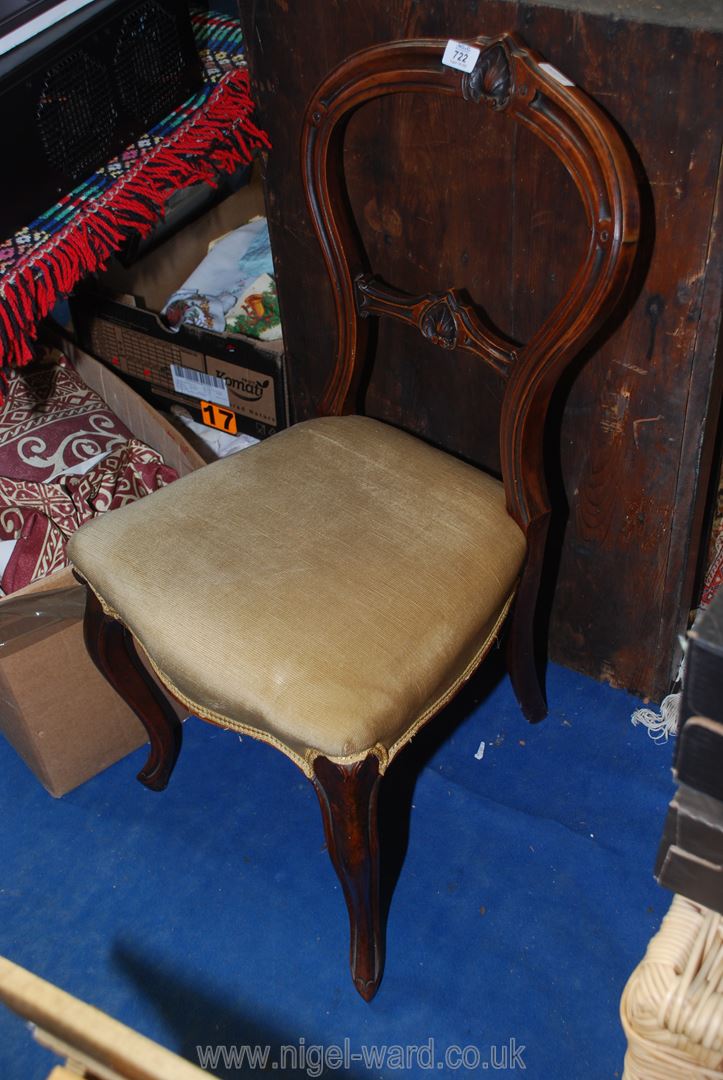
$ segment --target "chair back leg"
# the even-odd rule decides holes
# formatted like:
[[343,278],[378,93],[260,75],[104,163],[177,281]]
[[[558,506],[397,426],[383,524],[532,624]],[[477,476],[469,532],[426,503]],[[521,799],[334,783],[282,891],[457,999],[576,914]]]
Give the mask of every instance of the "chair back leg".
[[537,644],[535,630],[535,615],[544,559],[548,524],[548,517],[539,519],[528,531],[528,555],[508,622],[506,638],[506,664],[515,696],[526,719],[533,724],[546,718],[547,710],[544,677],[538,665]]
[[127,703],[146,729],[150,740],[149,756],[137,779],[149,789],[162,791],[167,785],[179,754],[182,740],[182,725],[174,710],[140,659],[131,634],[121,623],[106,614],[93,591],[88,587],[84,623],[84,635],[86,648],[94,664],[123,700]]
[[321,806],[328,851],[344,892],[350,920],[350,966],[355,987],[365,1000],[370,1001],[377,991],[382,975],[384,959],[384,946],[380,907],[380,864],[377,822],[377,803],[380,778],[378,757],[370,755],[362,761],[347,766],[335,763],[320,755],[314,762],[314,784]]

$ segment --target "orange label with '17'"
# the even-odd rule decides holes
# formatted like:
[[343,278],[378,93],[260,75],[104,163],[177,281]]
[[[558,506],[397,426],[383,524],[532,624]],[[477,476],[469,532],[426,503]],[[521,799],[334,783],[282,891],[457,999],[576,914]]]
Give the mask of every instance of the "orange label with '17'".
[[237,426],[235,413],[226,408],[210,402],[202,401],[200,403],[203,422],[207,425],[223,431],[229,434],[237,434]]

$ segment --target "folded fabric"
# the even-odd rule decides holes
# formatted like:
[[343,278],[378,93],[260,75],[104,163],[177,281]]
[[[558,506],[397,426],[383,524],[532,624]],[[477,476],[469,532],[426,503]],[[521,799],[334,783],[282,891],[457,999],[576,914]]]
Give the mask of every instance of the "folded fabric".
[[13,479],[49,482],[87,461],[116,448],[131,438],[131,434],[96,393],[87,387],[62,355],[52,350],[53,363],[41,363],[35,366],[9,372],[4,402],[0,406],[0,476]]
[[282,337],[268,229],[266,219],[260,216],[213,242],[207,255],[182,286],[172,295],[163,309],[162,314],[170,328],[176,330],[183,324],[196,326],[221,333],[225,332],[238,333],[264,340],[272,340]]
[[139,441],[132,439],[110,453],[83,475],[69,475],[51,483],[0,477],[0,541],[17,540],[0,582],[0,591],[10,593],[67,565],[65,547],[67,540],[85,521],[99,513],[115,509],[144,496],[176,479],[177,472],[165,464],[158,453]]

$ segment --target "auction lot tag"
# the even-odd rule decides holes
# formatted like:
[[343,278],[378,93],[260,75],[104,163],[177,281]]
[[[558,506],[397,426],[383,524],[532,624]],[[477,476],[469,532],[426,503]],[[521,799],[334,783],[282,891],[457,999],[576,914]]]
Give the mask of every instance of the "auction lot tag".
[[203,422],[207,425],[223,431],[229,434],[237,435],[237,428],[236,417],[233,411],[207,401],[201,401],[200,403]]
[[447,43],[442,59],[442,64],[464,72],[472,72],[480,54],[480,49],[474,46],[463,43],[450,39]]

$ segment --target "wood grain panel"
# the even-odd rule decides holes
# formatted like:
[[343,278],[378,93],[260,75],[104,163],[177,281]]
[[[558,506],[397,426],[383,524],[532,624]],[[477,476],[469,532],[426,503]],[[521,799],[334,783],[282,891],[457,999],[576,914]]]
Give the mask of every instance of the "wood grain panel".
[[[333,356],[334,319],[323,263],[307,217],[301,187],[298,146],[303,108],[316,85],[335,63],[360,48],[394,38],[431,35],[461,38],[515,30],[606,108],[636,150],[645,209],[644,247],[637,273],[638,299],[607,341],[591,353],[561,402],[560,463],[557,503],[571,509],[546,575],[555,588],[551,630],[552,657],[583,671],[659,699],[677,666],[677,641],[691,603],[719,405],[717,385],[721,248],[712,231],[720,173],[720,27],[711,13],[697,30],[685,4],[636,2],[629,17],[581,10],[605,5],[549,6],[505,0],[460,4],[445,0],[427,3],[306,0],[303,8],[274,0],[241,4],[257,101],[275,147],[267,165],[267,198],[296,417],[314,415]],[[567,284],[579,254],[581,220],[571,184],[552,155],[534,139],[490,115],[476,115],[474,140],[461,102],[389,99],[359,114],[350,125],[347,147],[352,202],[363,239],[393,285],[413,292],[464,285],[502,330],[523,341],[535,329]],[[491,469],[498,463],[495,426],[486,421],[485,402],[500,395],[494,376],[461,351],[441,354],[406,326],[384,320],[379,344],[396,359],[370,378],[368,409]],[[510,190],[498,180],[513,164],[517,180]]]

